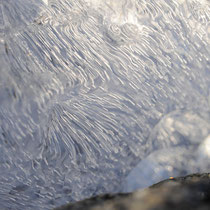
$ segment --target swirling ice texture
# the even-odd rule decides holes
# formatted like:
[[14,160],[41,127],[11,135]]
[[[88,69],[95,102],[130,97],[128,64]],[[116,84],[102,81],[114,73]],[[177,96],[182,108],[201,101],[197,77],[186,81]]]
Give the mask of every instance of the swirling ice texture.
[[[5,1],[0,0],[0,86],[0,162],[0,202],[3,209],[49,209],[67,202],[81,199],[100,193],[117,191],[124,178],[137,163],[144,166],[150,164],[149,168],[139,167],[147,175],[147,180],[157,180],[149,176],[150,168],[160,176],[172,171],[178,174],[208,169],[208,151],[210,114],[209,33],[209,1],[181,1],[123,0],[119,1],[71,0],[26,1],[28,0]],[[184,167],[189,163],[189,167]],[[142,183],[138,186],[143,187]]]

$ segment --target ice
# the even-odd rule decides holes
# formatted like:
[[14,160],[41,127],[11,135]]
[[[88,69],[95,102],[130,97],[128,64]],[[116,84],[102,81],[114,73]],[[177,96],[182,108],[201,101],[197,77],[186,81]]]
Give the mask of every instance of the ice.
[[198,149],[198,157],[202,162],[201,164],[209,161],[210,159],[210,136],[208,135],[205,140],[201,143]]
[[47,5],[48,5],[48,0],[41,0]]
[[122,190],[125,192],[131,192],[138,189],[144,188],[169,177],[182,176],[191,173],[208,172],[210,167],[209,150],[209,140],[210,122],[209,116],[204,113],[198,113],[196,110],[192,111],[176,111],[167,115],[156,125],[147,141],[150,155],[141,161],[128,175],[123,183]]
[[210,54],[209,37],[209,1],[188,0],[184,1],[125,0],[119,1],[71,0],[7,0],[0,0],[0,168],[0,206],[5,209],[51,209],[64,203],[83,199],[101,193],[134,190],[134,186],[141,188],[169,176],[182,175],[193,172],[209,171],[210,100],[210,85],[209,60]]

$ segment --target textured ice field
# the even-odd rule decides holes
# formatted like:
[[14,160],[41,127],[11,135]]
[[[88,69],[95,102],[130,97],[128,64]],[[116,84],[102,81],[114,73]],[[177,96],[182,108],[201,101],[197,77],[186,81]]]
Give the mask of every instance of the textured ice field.
[[210,16],[210,2],[206,0],[121,0],[115,1],[105,0],[0,0],[0,205],[2,209],[49,209],[71,201],[79,200],[94,195],[107,192],[128,191],[144,187],[169,176],[185,175],[192,172],[209,172],[210,166]]

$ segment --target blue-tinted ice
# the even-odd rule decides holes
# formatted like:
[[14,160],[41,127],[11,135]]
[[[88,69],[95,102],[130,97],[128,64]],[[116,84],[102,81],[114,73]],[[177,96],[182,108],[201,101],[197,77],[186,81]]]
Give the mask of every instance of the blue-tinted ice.
[[0,200],[1,208],[10,209],[50,209],[70,201],[78,200],[101,193],[133,190],[137,187],[144,187],[169,176],[184,175],[188,173],[209,171],[210,165],[210,60],[210,5],[208,0],[170,0],[122,0],[116,1],[96,0],[0,0]]

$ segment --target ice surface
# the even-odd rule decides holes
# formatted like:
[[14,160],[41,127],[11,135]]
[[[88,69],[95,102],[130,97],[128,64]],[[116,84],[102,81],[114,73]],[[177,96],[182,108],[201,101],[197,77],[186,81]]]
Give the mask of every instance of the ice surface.
[[47,6],[48,4],[48,0],[42,0],[44,4],[45,3]]
[[185,175],[190,173],[203,172],[209,171],[210,167],[210,163],[209,148],[210,144],[209,140],[210,122],[206,113],[199,113],[196,111],[175,111],[165,116],[153,129],[147,142],[150,155],[144,159],[132,170],[126,178],[121,189],[125,192],[130,192],[140,188],[146,187],[169,177]]
[[171,175],[184,175],[190,172],[209,170],[210,98],[210,79],[209,66],[210,6],[208,1],[123,0],[119,1],[73,0],[49,0],[46,5],[44,0],[0,0],[0,164],[0,199],[1,207],[7,209],[49,209],[67,202],[78,200],[100,193],[133,190],[132,181],[140,181],[137,186],[141,187]]

